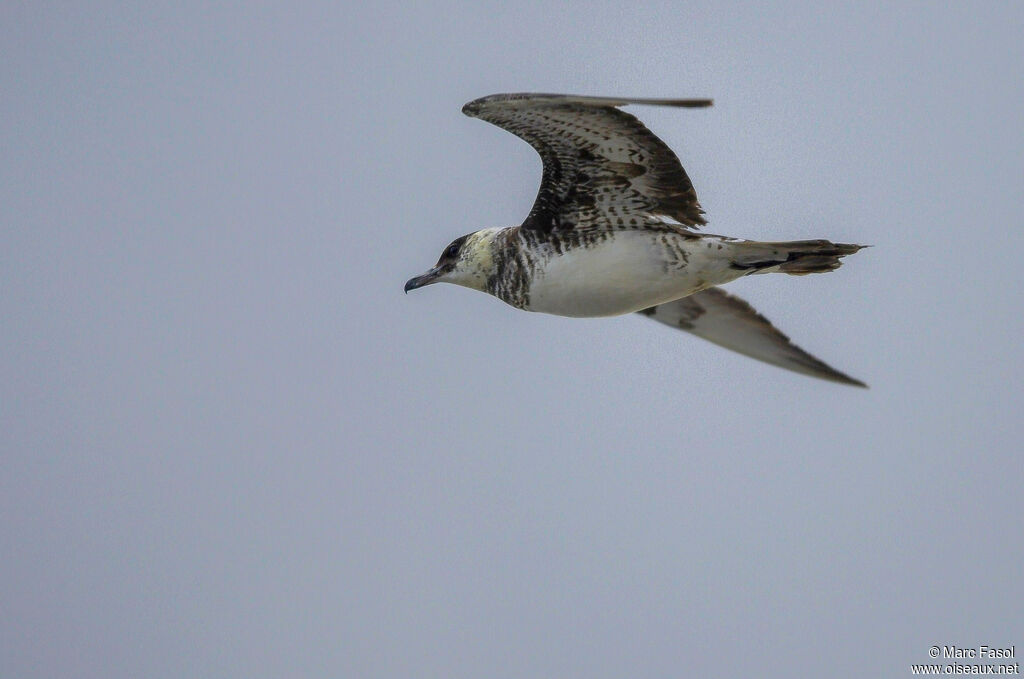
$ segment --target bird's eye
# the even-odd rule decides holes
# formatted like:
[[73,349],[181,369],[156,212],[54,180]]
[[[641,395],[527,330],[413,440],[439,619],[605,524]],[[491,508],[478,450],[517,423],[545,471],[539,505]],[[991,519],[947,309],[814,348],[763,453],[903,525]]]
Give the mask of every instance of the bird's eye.
[[445,254],[445,258],[455,258],[458,254],[460,249],[459,244],[453,243],[446,249]]

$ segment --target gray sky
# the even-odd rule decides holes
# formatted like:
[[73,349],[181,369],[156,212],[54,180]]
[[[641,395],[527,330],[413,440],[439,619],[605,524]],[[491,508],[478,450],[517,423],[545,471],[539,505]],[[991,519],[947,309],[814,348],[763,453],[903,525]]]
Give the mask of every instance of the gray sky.
[[[4,3],[0,11],[0,372],[0,674],[4,677],[903,677],[936,645],[1024,645],[1021,282],[1024,216],[1024,8],[1018,3],[778,4],[761,8],[715,1],[634,6],[610,2],[588,9],[555,3],[284,5],[181,3]],[[539,184],[540,159],[514,136],[458,113],[463,102],[492,92],[521,91],[716,98],[711,110],[632,109],[679,154],[709,215],[708,232],[775,240],[821,237],[875,245],[829,276],[760,276],[730,285],[804,348],[872,386],[864,392],[767,367],[638,317],[584,320],[527,314],[461,287],[435,286],[404,297],[403,281],[430,266],[450,239],[481,227],[521,222]]]

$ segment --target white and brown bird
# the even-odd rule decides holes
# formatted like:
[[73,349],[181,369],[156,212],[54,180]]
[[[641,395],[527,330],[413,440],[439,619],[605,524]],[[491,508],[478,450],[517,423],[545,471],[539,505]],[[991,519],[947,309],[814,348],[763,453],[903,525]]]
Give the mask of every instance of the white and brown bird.
[[488,293],[517,308],[571,317],[602,317],[637,312],[753,358],[811,376],[858,386],[864,385],[803,351],[744,301],[716,287],[743,276],[776,272],[797,275],[832,271],[840,266],[840,258],[858,251],[863,246],[819,240],[758,242],[695,232],[706,222],[692,184],[674,152],[634,117],[618,109],[621,105],[638,104],[694,108],[711,106],[711,99],[662,100],[526,93],[492,95],[465,104],[462,112],[508,130],[533,146],[544,161],[541,187],[530,213],[521,225],[480,230],[458,238],[446,247],[434,268],[406,282],[405,292],[436,282],[449,282]]

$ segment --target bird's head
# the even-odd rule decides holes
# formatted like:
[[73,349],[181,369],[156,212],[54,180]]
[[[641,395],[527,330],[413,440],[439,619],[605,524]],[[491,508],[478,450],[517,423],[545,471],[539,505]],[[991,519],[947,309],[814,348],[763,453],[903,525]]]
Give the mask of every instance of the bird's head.
[[435,266],[423,274],[410,279],[404,286],[405,292],[437,282],[445,282],[452,283],[473,289],[483,291],[487,281],[493,270],[492,242],[498,229],[485,229],[455,239],[445,248]]

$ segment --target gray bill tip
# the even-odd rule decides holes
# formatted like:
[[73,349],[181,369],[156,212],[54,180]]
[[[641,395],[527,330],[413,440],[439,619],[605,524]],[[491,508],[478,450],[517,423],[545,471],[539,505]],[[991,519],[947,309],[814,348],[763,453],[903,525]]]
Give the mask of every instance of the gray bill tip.
[[435,281],[438,274],[434,269],[424,274],[412,278],[404,285],[404,291],[406,294],[411,290],[419,288],[429,284]]

